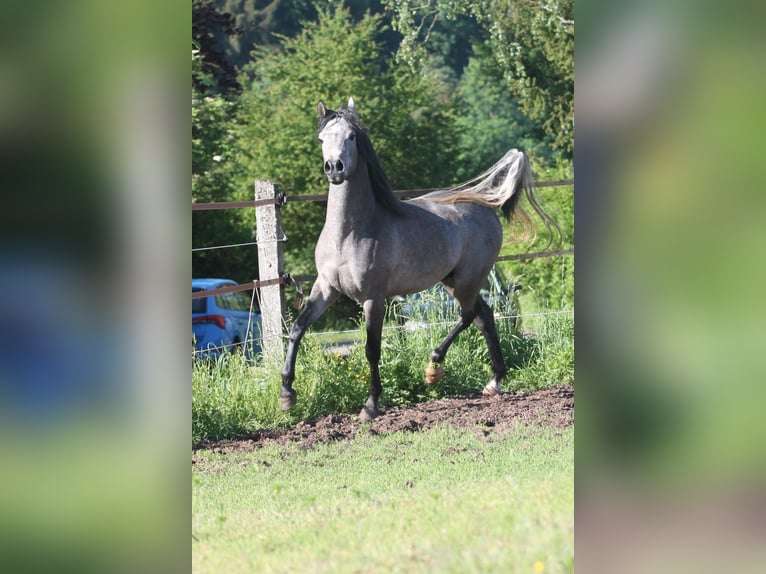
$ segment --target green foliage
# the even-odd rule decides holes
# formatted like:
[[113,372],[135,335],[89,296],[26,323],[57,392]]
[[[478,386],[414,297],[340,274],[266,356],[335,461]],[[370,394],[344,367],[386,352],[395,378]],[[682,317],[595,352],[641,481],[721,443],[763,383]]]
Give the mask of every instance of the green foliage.
[[279,371],[277,366],[261,365],[254,367],[240,354],[223,354],[216,360],[200,360],[194,362],[192,370],[192,439],[194,443],[203,438],[219,439],[239,435],[260,427],[267,421],[269,426],[284,424],[289,420],[279,409],[278,400],[279,384],[273,382],[279,380]]
[[519,388],[543,388],[555,384],[574,383],[574,325],[573,314],[560,314],[543,317],[530,317],[525,320],[524,334],[517,333],[515,339],[506,336],[500,340],[514,347],[503,352],[507,355],[514,353],[519,368],[515,371],[515,384]]
[[295,388],[300,398],[292,414],[296,420],[303,420],[330,413],[349,412],[360,409],[368,394],[367,384],[369,369],[365,356],[363,345],[354,347],[347,357],[325,351],[315,337],[306,337],[302,343],[296,367],[296,377]]
[[441,0],[425,3],[414,0],[389,0],[386,4],[396,12],[394,27],[404,35],[398,54],[406,62],[416,65],[424,59],[434,24],[440,20],[453,21],[461,17],[472,17],[484,27],[483,42],[488,50],[484,52],[487,65],[494,66],[507,89],[518,98],[526,115],[531,119],[539,123],[552,140],[554,147],[564,151],[570,159],[573,151],[574,101],[574,37],[573,0],[551,0],[544,3],[533,0],[491,0],[483,2],[464,0]]
[[[520,297],[524,312],[551,311],[574,308],[574,257],[570,255],[518,261],[500,262],[501,268],[523,286]],[[574,247],[574,189],[570,186],[537,188],[536,192],[544,209],[557,223],[561,231],[560,244],[550,245],[551,238],[542,224],[538,222],[538,236],[533,242],[517,242],[513,240],[514,230],[507,227],[505,235],[506,244],[501,251],[501,256],[552,249],[566,249]],[[537,181],[550,180],[569,179],[573,177],[571,165],[562,164],[553,168],[534,170]]]
[[504,80],[514,94],[518,96],[525,112],[530,118],[541,122],[544,130],[554,138],[554,146],[571,154],[574,144],[574,0],[551,0],[543,3],[532,0],[488,2],[486,11],[480,13],[485,22],[489,22],[489,44]]
[[316,19],[316,11],[312,0],[216,0],[216,4],[221,11],[231,14],[235,25],[240,32],[236,35],[220,35],[219,40],[228,44],[227,51],[232,62],[241,70],[249,63],[252,46],[272,46],[280,43],[276,35],[293,37],[300,32],[302,21]]
[[[192,202],[232,201],[252,198],[252,187],[246,188],[241,184],[245,176],[240,164],[241,151],[236,116],[239,104],[236,99],[232,101],[220,95],[204,96],[192,88]],[[238,210],[222,211],[198,211],[192,213],[192,234],[195,247],[201,247],[253,241],[254,217],[252,211]],[[192,256],[192,276],[221,276],[241,281],[250,281],[257,276],[257,263],[255,247],[196,252]]]
[[237,72],[226,53],[226,40],[230,37],[236,37],[239,31],[234,24],[234,19],[231,14],[220,10],[215,6],[214,0],[192,0],[192,38],[199,55],[198,65],[193,69],[192,84],[198,92],[208,95],[218,93],[237,93],[240,87],[236,78]]
[[[239,34],[233,35],[219,35],[220,40],[228,44],[227,56],[242,71],[250,62],[250,53],[254,46],[275,47],[281,44],[283,38],[293,38],[300,34],[305,21],[316,21],[318,7],[331,5],[331,0],[214,0],[220,11],[231,14]],[[354,21],[359,21],[368,13],[378,14],[382,11],[380,2],[376,0],[344,0]],[[398,34],[389,29],[383,28],[379,35],[382,51],[394,54],[398,45]]]
[[515,147],[523,150],[538,163],[547,163],[553,160],[550,149],[545,144],[545,133],[520,111],[518,102],[498,80],[492,70],[487,70],[480,58],[472,57],[463,72],[459,85],[460,113],[456,120],[456,126],[460,134],[458,165],[458,180],[463,181],[467,180],[491,166],[511,148]]

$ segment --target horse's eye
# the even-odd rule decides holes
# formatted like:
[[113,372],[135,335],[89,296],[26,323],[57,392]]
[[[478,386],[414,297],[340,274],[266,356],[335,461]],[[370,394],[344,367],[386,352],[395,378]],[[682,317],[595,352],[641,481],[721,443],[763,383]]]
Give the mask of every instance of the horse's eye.
[[355,140],[355,133],[352,132],[349,137],[350,140],[353,141]]

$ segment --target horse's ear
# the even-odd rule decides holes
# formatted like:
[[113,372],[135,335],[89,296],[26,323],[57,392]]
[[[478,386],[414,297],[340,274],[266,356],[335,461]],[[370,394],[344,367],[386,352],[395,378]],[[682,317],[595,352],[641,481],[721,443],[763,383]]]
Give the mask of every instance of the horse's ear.
[[353,97],[349,97],[347,108],[352,111],[355,111],[355,103]]
[[321,100],[318,103],[317,107],[317,111],[320,118],[322,118],[326,115],[327,111],[325,106]]

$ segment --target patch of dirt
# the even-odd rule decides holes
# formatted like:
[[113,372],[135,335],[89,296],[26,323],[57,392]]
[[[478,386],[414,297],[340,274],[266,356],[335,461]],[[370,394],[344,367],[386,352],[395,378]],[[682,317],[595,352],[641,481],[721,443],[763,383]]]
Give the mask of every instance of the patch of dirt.
[[312,448],[315,444],[338,440],[352,439],[361,433],[374,435],[406,431],[416,431],[442,424],[468,429],[483,437],[506,434],[516,424],[565,428],[574,423],[574,385],[566,385],[536,391],[502,394],[495,397],[476,396],[435,400],[407,407],[389,409],[371,423],[361,423],[355,415],[343,414],[329,415],[312,420],[301,422],[288,429],[262,429],[240,439],[216,441],[203,440],[193,446],[193,451],[205,449],[218,453],[233,453],[252,452],[266,444],[295,444],[304,448]]

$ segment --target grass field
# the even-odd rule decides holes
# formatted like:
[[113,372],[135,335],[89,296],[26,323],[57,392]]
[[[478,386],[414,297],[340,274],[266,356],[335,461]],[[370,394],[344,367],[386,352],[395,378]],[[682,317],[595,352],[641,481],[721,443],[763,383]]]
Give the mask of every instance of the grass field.
[[223,455],[197,450],[193,467],[192,530],[193,570],[200,573],[268,572],[572,572],[574,568],[573,511],[573,427],[563,431],[519,426],[507,435],[480,439],[471,431],[442,426],[424,432],[370,436],[318,446],[314,451],[296,447],[268,446],[251,453]]

